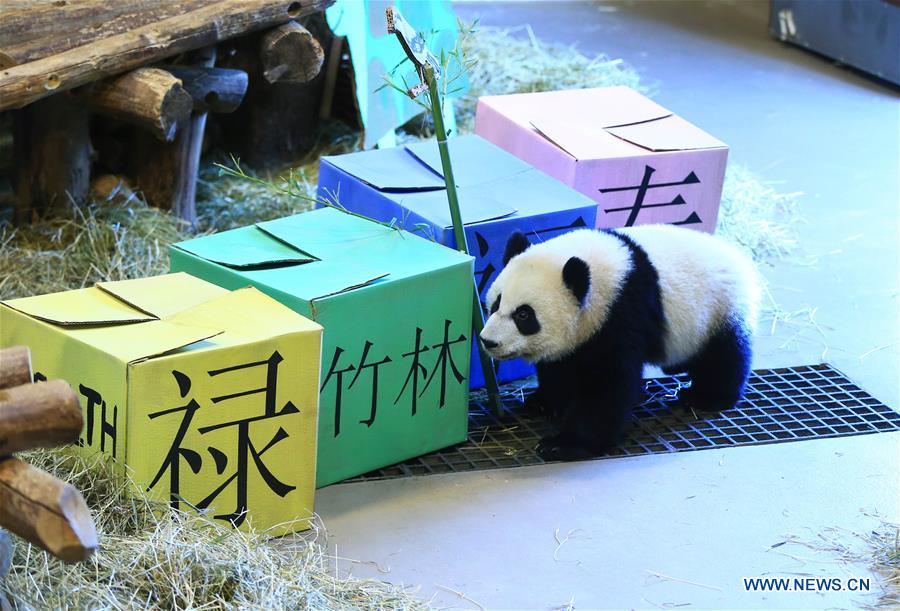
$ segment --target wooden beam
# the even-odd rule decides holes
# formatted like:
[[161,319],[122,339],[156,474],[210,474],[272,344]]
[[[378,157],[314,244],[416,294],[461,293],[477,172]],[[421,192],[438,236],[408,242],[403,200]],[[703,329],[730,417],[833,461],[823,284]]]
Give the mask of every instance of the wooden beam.
[[34,61],[0,70],[0,110],[22,107],[44,97],[153,62],[252,31],[280,24],[295,18],[322,10],[331,4],[334,0],[297,0],[293,1],[251,0],[223,0],[212,5],[206,6]]
[[200,112],[229,113],[234,111],[241,103],[248,87],[248,75],[244,71],[224,68],[204,67],[166,66],[165,70],[181,80],[183,88],[188,92],[193,100],[193,111]]
[[113,117],[148,130],[159,140],[170,141],[174,139],[177,128],[189,120],[193,104],[192,96],[182,87],[181,80],[167,71],[155,68],[140,68],[108,81],[97,82],[85,96],[89,107],[93,112]]
[[0,5],[0,52],[9,59],[9,65],[18,65],[50,56],[102,39],[116,35],[193,10],[214,4],[217,0],[119,0],[102,2],[95,0],[4,0]]
[[0,456],[19,451],[40,447],[53,447],[76,442],[83,427],[83,418],[77,395],[64,379],[37,383],[29,383],[16,387],[0,390]]
[[30,383],[32,382],[32,368],[31,364],[30,351],[27,346],[14,346],[0,350],[0,389],[3,389]]
[[85,561],[98,547],[97,534],[88,508],[80,492],[74,487],[14,457],[9,456],[0,458],[0,526],[67,562]]

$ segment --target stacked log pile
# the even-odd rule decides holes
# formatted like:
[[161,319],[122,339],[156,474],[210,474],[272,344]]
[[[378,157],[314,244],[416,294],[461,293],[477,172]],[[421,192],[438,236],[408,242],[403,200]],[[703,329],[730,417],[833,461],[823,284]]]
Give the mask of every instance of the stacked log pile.
[[[292,98],[275,100],[274,86],[307,84],[319,75],[324,55],[321,45],[302,24],[335,0],[161,0],[153,3],[140,0],[6,0],[0,9],[0,111],[13,111],[16,206],[16,219],[22,223],[43,212],[82,205],[89,197],[91,176],[103,173],[125,174],[148,201],[193,223],[196,177],[208,113],[233,113],[252,99],[255,107],[234,118],[234,126],[241,126],[248,116],[304,113],[307,105]],[[248,136],[234,147],[238,152],[271,144]],[[286,149],[276,141],[288,137],[278,124],[268,124],[276,150]],[[223,122],[223,132],[245,134],[258,132],[236,129]],[[217,52],[221,42],[230,40],[226,53]],[[309,114],[318,117],[318,104]]]
[[[86,560],[97,548],[98,540],[90,512],[80,492],[72,486],[14,456],[15,452],[41,447],[53,447],[77,442],[83,425],[82,414],[77,395],[63,379],[33,383],[29,349],[19,346],[0,350],[0,526],[65,561],[74,562]],[[0,580],[8,569],[11,559],[11,547],[8,538],[0,528]]]

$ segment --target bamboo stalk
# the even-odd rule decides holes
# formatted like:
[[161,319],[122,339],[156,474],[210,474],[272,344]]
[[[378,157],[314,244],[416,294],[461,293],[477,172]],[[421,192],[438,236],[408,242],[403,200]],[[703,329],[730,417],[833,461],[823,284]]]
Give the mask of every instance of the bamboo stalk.
[[[450,158],[439,93],[432,66],[427,63],[424,67],[425,82],[428,86],[436,137],[439,149],[457,249],[466,254],[470,254],[460,211],[457,191]],[[473,332],[480,357],[481,365],[490,402],[495,412],[499,413],[502,407],[493,361],[480,342],[480,334],[484,326],[484,315],[477,288],[473,278]]]

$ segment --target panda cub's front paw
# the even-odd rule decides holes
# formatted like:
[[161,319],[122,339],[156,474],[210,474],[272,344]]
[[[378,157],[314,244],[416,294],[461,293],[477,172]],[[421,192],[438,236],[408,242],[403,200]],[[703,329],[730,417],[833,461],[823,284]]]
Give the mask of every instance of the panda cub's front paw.
[[712,415],[734,408],[739,399],[732,397],[712,397],[706,394],[699,392],[693,388],[688,388],[680,391],[678,398],[679,404],[685,407],[694,409],[707,415]]
[[590,448],[575,440],[562,435],[555,435],[546,437],[540,441],[536,448],[538,455],[545,461],[568,461],[592,458],[597,455],[597,452]]
[[538,390],[525,397],[523,404],[523,408],[526,413],[533,414],[545,420],[552,420],[557,418],[559,414],[559,410],[554,402],[550,401]]

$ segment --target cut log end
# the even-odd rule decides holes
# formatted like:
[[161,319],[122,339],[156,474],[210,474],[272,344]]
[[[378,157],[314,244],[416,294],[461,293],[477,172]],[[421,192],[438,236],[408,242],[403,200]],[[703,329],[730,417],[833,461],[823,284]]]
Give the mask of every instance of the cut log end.
[[0,524],[11,532],[49,552],[67,562],[77,562],[88,559],[98,547],[98,538],[89,510],[81,494],[72,486],[14,457],[0,458]]
[[165,141],[170,142],[174,139],[177,129],[188,122],[193,106],[193,99],[180,83],[168,90],[161,103],[159,128]]
[[182,86],[190,95],[193,100],[193,111],[198,112],[230,113],[237,109],[244,98],[248,85],[248,76],[245,71],[207,66],[167,66],[166,70],[182,81]]
[[60,507],[68,528],[71,532],[71,536],[58,537],[61,543],[57,551],[49,550],[58,557],[68,562],[79,562],[87,560],[99,546],[98,535],[86,502],[78,489],[69,484],[65,484],[60,494]]
[[304,26],[292,21],[277,27],[266,33],[262,38],[261,51],[264,78],[270,83],[281,82],[304,83],[311,81],[318,75],[324,62],[324,52],[322,46]]

